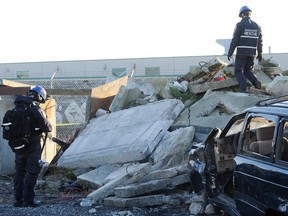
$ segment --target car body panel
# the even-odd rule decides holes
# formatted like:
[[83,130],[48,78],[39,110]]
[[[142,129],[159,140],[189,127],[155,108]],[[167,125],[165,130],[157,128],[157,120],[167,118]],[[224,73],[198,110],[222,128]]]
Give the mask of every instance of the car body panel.
[[[212,129],[203,144],[199,145],[197,150],[194,149],[191,157],[194,161],[194,166],[197,162],[199,164],[193,167],[193,172],[198,171],[202,178],[202,182],[211,203],[223,210],[228,214],[232,216],[247,215],[288,215],[288,159],[283,158],[283,153],[285,145],[283,139],[288,137],[288,95],[278,98],[260,102],[254,107],[248,108],[241,113],[232,117],[222,131],[218,128]],[[264,153],[259,150],[259,152],[252,151],[252,144],[259,144],[259,148],[263,148],[265,141],[268,145],[269,154]],[[271,140],[266,141],[259,138],[260,131],[268,130],[270,126],[273,132],[264,132],[264,135],[269,135]],[[288,148],[286,152],[288,158]],[[197,167],[201,167],[200,171]]]
[[280,212],[288,212],[288,170],[282,167],[278,167],[273,164],[266,164],[261,161],[251,160],[251,158],[237,156],[234,158],[235,164],[234,175],[235,193],[235,197],[234,197],[237,207],[239,206],[239,209],[243,209],[243,202],[248,202],[250,206],[249,208],[252,209],[256,208],[258,211],[265,212],[265,209],[271,208],[279,211]]

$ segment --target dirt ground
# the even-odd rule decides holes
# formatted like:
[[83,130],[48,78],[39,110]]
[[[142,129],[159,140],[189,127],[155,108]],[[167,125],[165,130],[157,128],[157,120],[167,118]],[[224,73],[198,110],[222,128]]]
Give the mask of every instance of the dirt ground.
[[90,192],[86,190],[68,190],[60,191],[56,188],[48,191],[44,189],[37,187],[35,189],[36,195],[36,199],[41,201],[41,206],[36,208],[17,208],[13,206],[13,176],[0,176],[0,215],[15,216],[21,216],[25,215],[29,216],[54,215],[69,216],[76,215],[80,215],[115,216],[167,216],[165,215],[174,216],[190,216],[189,209],[189,205],[182,206],[176,207],[167,206],[163,206],[152,208],[119,208],[109,207],[102,205],[96,205],[85,207],[80,206],[80,200],[85,197]]

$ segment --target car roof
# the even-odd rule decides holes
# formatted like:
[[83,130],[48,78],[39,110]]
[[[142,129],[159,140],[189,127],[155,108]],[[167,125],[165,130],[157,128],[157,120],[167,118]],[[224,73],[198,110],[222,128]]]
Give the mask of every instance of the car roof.
[[271,98],[264,100],[260,101],[254,106],[245,110],[245,112],[251,112],[260,113],[273,114],[281,116],[288,116],[288,95],[282,95],[284,96],[272,97]]

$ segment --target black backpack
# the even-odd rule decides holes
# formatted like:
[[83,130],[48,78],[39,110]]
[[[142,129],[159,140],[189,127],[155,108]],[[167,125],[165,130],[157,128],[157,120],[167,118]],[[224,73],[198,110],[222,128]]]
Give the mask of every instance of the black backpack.
[[3,130],[3,138],[6,139],[13,152],[18,153],[22,153],[26,151],[29,147],[29,138],[31,134],[30,118],[30,114],[29,113],[31,105],[22,103],[23,104],[16,104],[16,106],[12,109],[7,111],[5,114],[3,118],[2,124]]

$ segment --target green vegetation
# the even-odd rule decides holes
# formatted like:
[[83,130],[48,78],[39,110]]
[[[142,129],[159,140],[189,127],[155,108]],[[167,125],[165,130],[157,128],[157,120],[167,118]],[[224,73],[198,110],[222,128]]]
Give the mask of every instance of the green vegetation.
[[263,59],[259,64],[263,67],[277,67],[280,65],[276,63],[271,60],[272,57],[268,59]]
[[197,101],[197,97],[196,95],[189,92],[190,91],[182,92],[178,89],[179,88],[173,87],[171,88],[170,89],[170,93],[173,97],[182,101],[183,102],[188,101],[186,100],[190,100]]

